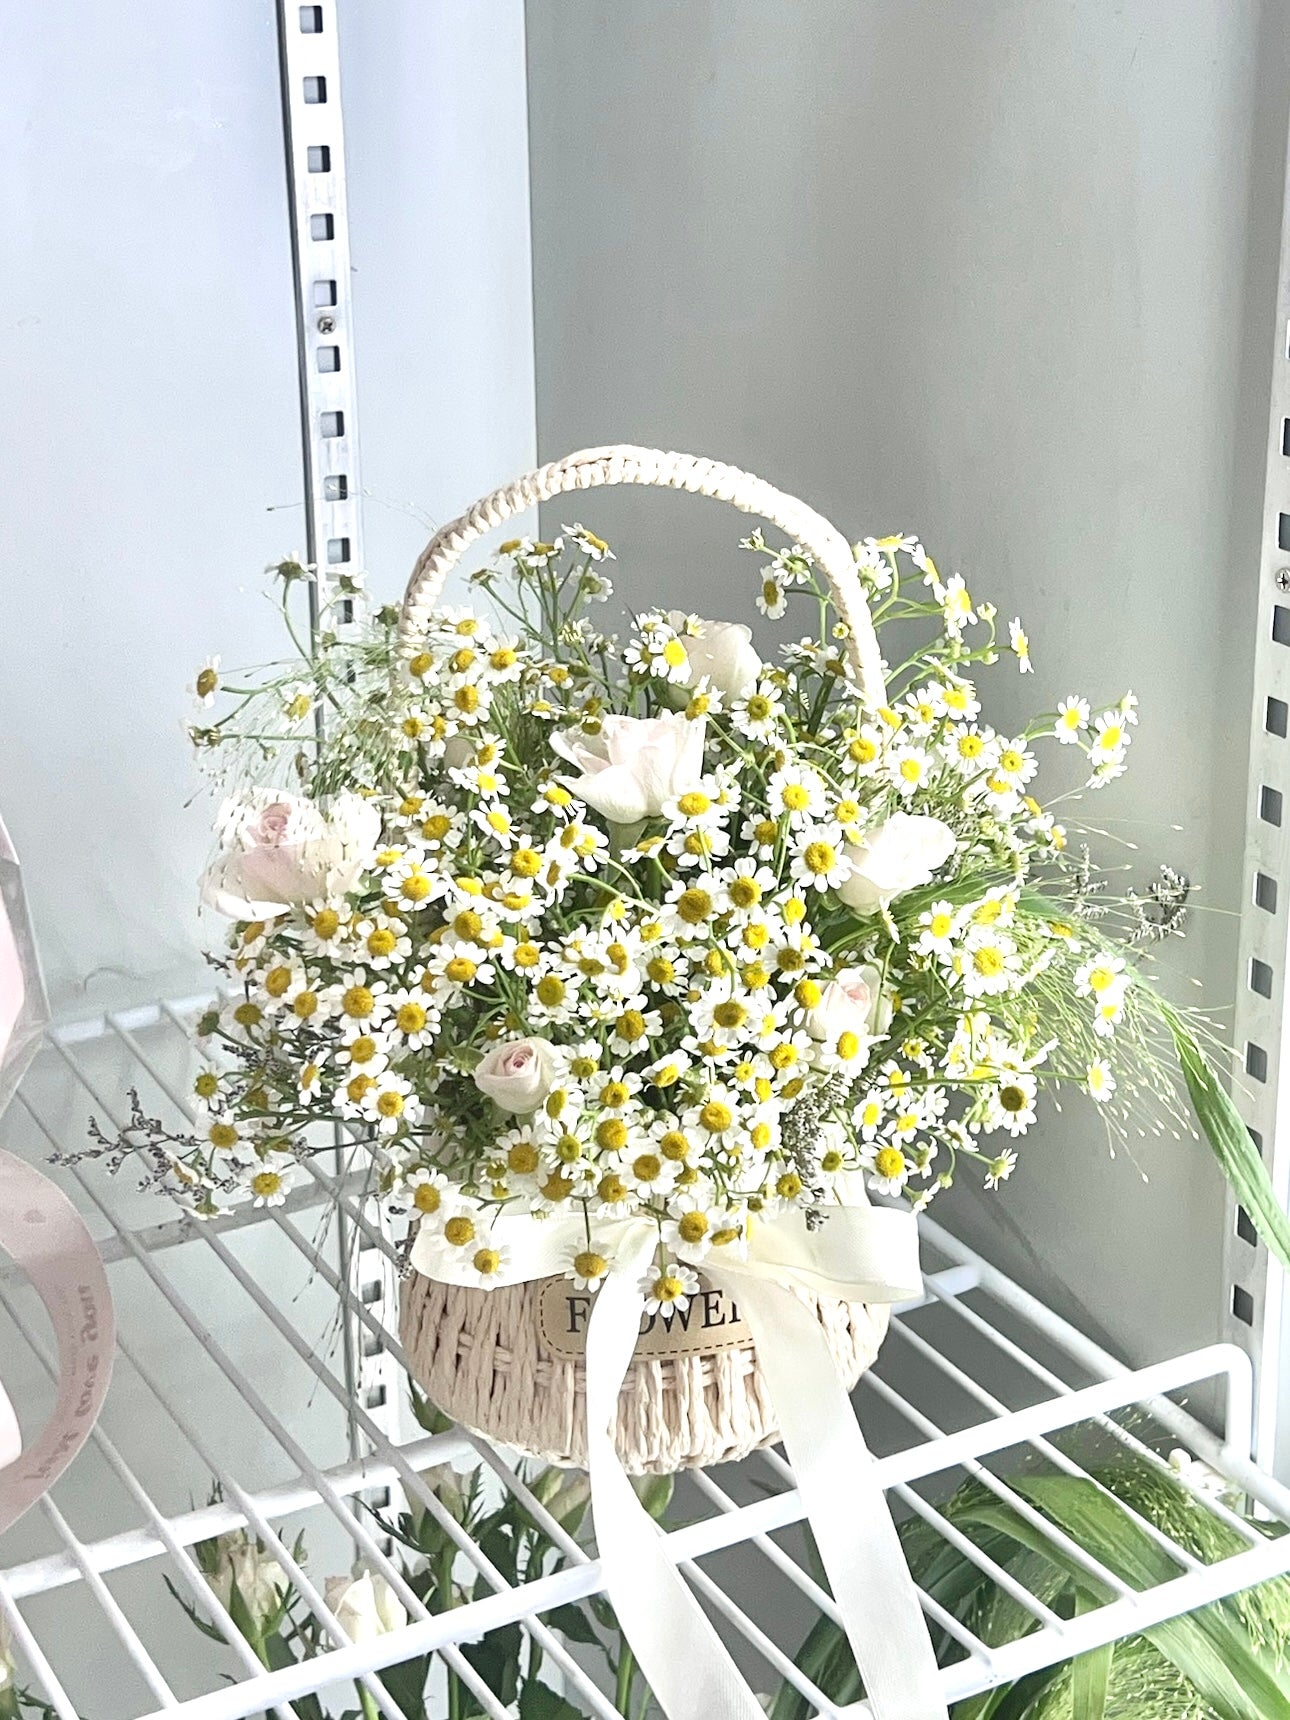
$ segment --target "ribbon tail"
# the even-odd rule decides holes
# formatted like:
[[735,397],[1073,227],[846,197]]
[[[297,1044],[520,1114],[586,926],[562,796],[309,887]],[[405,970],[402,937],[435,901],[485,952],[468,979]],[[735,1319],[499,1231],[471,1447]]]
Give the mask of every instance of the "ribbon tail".
[[12,1415],[0,1390],[0,1449],[0,1485],[0,1534],[19,1518],[57,1479],[89,1437],[108,1389],[115,1343],[113,1308],[104,1267],[89,1232],[74,1206],[49,1178],[9,1152],[0,1150],[0,1246],[22,1267],[47,1310],[57,1341],[59,1376],[55,1408],[47,1427],[27,1453],[17,1453]]
[[645,1678],[668,1720],[764,1720],[764,1712],[666,1551],[658,1527],[641,1504],[619,1460],[613,1436],[619,1393],[636,1345],[644,1302],[636,1282],[656,1245],[652,1236],[621,1257],[596,1297],[588,1327],[585,1357],[588,1457],[592,1509],[606,1591]]
[[782,1284],[747,1273],[731,1273],[724,1278],[747,1322],[813,1534],[860,1671],[873,1720],[946,1720],[947,1710],[935,1659],[917,1593],[897,1531],[846,1391],[817,1318],[801,1299]]

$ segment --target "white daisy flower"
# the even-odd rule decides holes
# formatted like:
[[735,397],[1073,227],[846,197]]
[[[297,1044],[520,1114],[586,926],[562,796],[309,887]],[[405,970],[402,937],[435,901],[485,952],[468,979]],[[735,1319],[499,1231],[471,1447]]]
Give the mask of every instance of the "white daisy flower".
[[612,1261],[589,1244],[585,1248],[577,1249],[570,1258],[566,1274],[578,1290],[591,1294],[596,1294],[611,1270]]
[[677,1312],[684,1314],[689,1305],[690,1298],[698,1292],[699,1286],[698,1276],[689,1265],[670,1259],[660,1267],[652,1269],[646,1273],[640,1285],[645,1297],[645,1312],[652,1316],[660,1316],[668,1323]]
[[819,891],[838,888],[850,877],[853,867],[845,852],[845,839],[841,828],[838,824],[825,823],[807,827],[799,836],[791,866],[791,876],[805,887]]
[[1098,1058],[1092,1061],[1087,1067],[1085,1087],[1088,1093],[1095,1102],[1102,1104],[1109,1102],[1115,1092],[1116,1081],[1110,1065],[1106,1060]]
[[204,707],[210,707],[213,703],[220,684],[219,672],[221,660],[219,655],[207,657],[188,688],[190,693],[197,703]]
[[1072,696],[1062,700],[1059,704],[1053,732],[1060,743],[1069,745],[1077,743],[1082,732],[1089,722],[1090,710],[1089,702],[1080,696]]
[[292,1154],[281,1152],[269,1152],[247,1163],[239,1179],[243,1188],[251,1195],[253,1206],[265,1208],[280,1206],[285,1202],[288,1193],[301,1174],[300,1167]]
[[1023,629],[1019,618],[1014,618],[1009,625],[1009,639],[1010,647],[1019,660],[1019,669],[1021,673],[1033,672],[1033,665],[1030,658],[1029,641]]

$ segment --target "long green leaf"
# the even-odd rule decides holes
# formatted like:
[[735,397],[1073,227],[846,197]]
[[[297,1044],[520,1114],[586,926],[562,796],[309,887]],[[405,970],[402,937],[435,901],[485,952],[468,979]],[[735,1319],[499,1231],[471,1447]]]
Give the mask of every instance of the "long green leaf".
[[[1269,1654],[1260,1654],[1241,1624],[1221,1608],[1214,1606],[1144,1629],[1144,1634],[1224,1720],[1271,1720],[1290,1715],[1290,1689]],[[1143,1589],[1177,1576],[1177,1566],[1134,1521],[1091,1483],[1064,1477],[1016,1478],[1012,1484],[1122,1580]],[[1042,1548],[1045,1538],[1003,1505],[981,1506],[980,1518],[1013,1534],[1025,1546]],[[1047,1556],[1068,1572],[1075,1584],[1097,1599],[1107,1599],[1080,1566],[1049,1542]]]
[[1193,1108],[1223,1173],[1264,1241],[1285,1267],[1290,1268],[1290,1222],[1277,1199],[1268,1173],[1232,1100],[1210,1068],[1194,1036],[1173,1007],[1159,999],[1159,1007],[1172,1036]]
[[[1072,1720],[1104,1720],[1114,1656],[1114,1643],[1109,1643],[1074,1658],[1071,1669]],[[1090,1602],[1081,1592],[1077,1599],[1077,1612],[1086,1610]]]

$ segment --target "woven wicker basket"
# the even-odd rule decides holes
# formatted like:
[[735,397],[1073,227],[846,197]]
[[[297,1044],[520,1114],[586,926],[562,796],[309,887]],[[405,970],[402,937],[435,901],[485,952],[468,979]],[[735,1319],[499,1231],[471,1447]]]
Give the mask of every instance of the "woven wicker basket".
[[[542,1317],[548,1280],[485,1291],[447,1285],[414,1273],[403,1286],[400,1336],[411,1367],[433,1403],[464,1426],[554,1464],[581,1466],[586,1459],[584,1373],[580,1359],[554,1345]],[[437,533],[420,557],[407,588],[401,624],[404,643],[414,650],[448,573],[471,543],[512,516],[559,494],[599,486],[634,484],[681,489],[714,497],[765,520],[811,551],[832,588],[839,615],[850,627],[849,652],[861,685],[875,704],[883,701],[882,661],[850,547],[836,529],[806,505],[737,469],[694,457],[625,446],[583,451],[544,467],[491,494]],[[752,1342],[714,1342],[711,1348],[683,1346],[685,1353],[661,1356],[638,1351],[620,1394],[616,1446],[629,1473],[662,1473],[732,1460],[778,1437]],[[821,1321],[841,1376],[852,1386],[875,1358],[887,1327],[887,1307],[847,1303],[798,1291]]]

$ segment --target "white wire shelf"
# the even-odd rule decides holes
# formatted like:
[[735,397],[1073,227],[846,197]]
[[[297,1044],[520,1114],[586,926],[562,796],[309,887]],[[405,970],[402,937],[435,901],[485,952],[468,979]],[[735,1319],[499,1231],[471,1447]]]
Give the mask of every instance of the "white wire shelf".
[[[106,1411],[90,1445],[43,1503],[0,1540],[0,1623],[25,1681],[62,1720],[232,1720],[261,1712],[292,1720],[291,1702],[310,1693],[333,1693],[332,1713],[354,1707],[356,1679],[377,1713],[400,1720],[381,1671],[433,1651],[457,1673],[489,1720],[512,1716],[460,1648],[518,1621],[567,1699],[598,1720],[620,1713],[545,1618],[601,1587],[594,1551],[569,1538],[507,1461],[462,1431],[426,1436],[403,1404],[390,1243],[364,1209],[359,1178],[335,1177],[317,1161],[286,1206],[203,1224],[165,1212],[126,1170],[113,1180],[94,1164],[55,1173],[88,1217],[109,1267],[120,1327],[119,1356]],[[1151,1527],[1174,1575],[1139,1591],[1070,1542],[1008,1483],[1018,1469],[1085,1474],[1089,1451],[1122,1448],[1153,1464],[1170,1443],[1182,1443],[1273,1519],[1290,1524],[1290,1493],[1249,1463],[1253,1387],[1248,1357],[1224,1344],[1131,1372],[934,1223],[925,1223],[926,1297],[898,1311],[878,1366],[859,1387],[856,1402],[897,1515],[918,1514],[1021,1604],[1034,1627],[1002,1646],[988,1646],[924,1596],[926,1611],[955,1644],[941,1678],[951,1703],[1290,1570],[1290,1537],[1269,1536],[1192,1482],[1197,1509],[1219,1516],[1234,1535],[1234,1554],[1207,1564]],[[821,1716],[864,1715],[865,1705],[834,1706],[793,1663],[796,1646],[831,1600],[810,1575],[792,1472],[776,1452],[685,1479],[666,1544],[759,1689],[793,1682]],[[38,1162],[85,1139],[86,1118],[122,1123],[133,1087],[150,1113],[182,1112],[193,1066],[185,1027],[203,1000],[189,998],[56,1029],[4,1122],[4,1144]],[[198,1542],[245,1526],[268,1546],[320,1623],[320,1654],[303,1664],[267,1671],[218,1607],[192,1553]],[[968,1476],[984,1484],[1104,1586],[1105,1604],[1064,1619],[995,1565],[938,1508]],[[448,1513],[422,1474],[449,1461],[485,1463],[560,1550],[560,1567],[512,1586]],[[480,1597],[444,1613],[427,1611],[369,1508],[402,1498],[432,1512],[458,1544],[458,1567],[481,1578]],[[0,1354],[6,1387],[33,1432],[52,1399],[48,1337],[36,1302],[16,1268],[0,1263]],[[386,1575],[409,1612],[406,1629],[351,1645],[323,1602],[323,1577],[347,1571],[356,1557]],[[339,1200],[352,1244],[380,1260],[372,1274],[349,1272],[326,1217]],[[1189,1395],[1210,1398],[1221,1387],[1225,1433],[1217,1439],[1183,1407]],[[390,1365],[374,1390],[368,1369],[356,1393],[351,1329]],[[226,1646],[206,1639],[183,1615],[168,1582],[226,1632]],[[291,1551],[302,1533],[310,1553],[301,1567]]]

